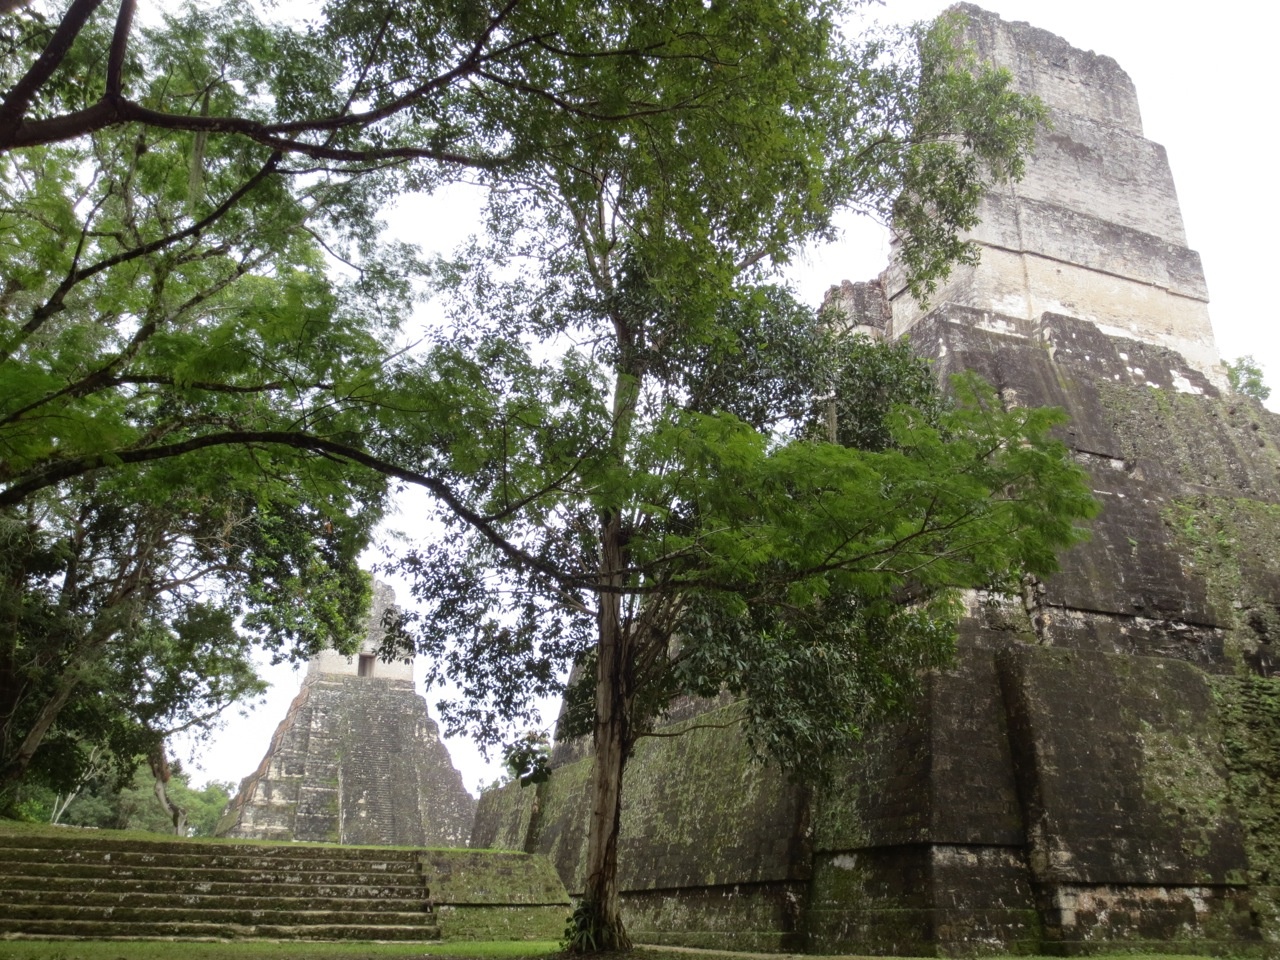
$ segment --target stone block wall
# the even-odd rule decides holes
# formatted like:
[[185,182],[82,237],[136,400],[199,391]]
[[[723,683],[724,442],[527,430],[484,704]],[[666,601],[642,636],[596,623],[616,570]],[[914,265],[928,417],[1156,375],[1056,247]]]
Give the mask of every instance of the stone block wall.
[[[1065,556],[1061,573],[1015,599],[972,595],[952,667],[929,678],[911,714],[867,736],[833,789],[812,797],[769,768],[753,767],[741,738],[698,730],[700,718],[681,706],[688,736],[644,743],[628,773],[621,861],[628,916],[637,940],[711,946],[916,955],[1029,951],[1068,954],[1126,949],[1247,955],[1276,951],[1280,938],[1275,852],[1280,846],[1275,807],[1280,703],[1271,673],[1280,619],[1280,420],[1249,400],[1227,397],[1168,348],[1112,337],[1075,318],[1047,314],[1037,324],[948,304],[917,326],[912,340],[942,368],[982,371],[1009,403],[1062,405],[1073,417],[1062,436],[1090,470],[1103,508],[1091,542]],[[509,788],[484,797],[473,842],[548,853],[571,890],[579,889],[589,758],[563,765],[538,789]]]
[[556,940],[562,935],[570,907],[569,899],[555,870],[546,858],[526,854],[460,850],[427,850],[417,854],[421,872],[428,886],[428,895],[438,917],[443,935],[452,940]]
[[1268,938],[1270,956],[1280,955],[1277,943],[1280,939],[1280,806],[1276,799],[1280,794],[1280,691],[1280,678],[1251,676],[1219,678],[1215,681],[1215,690],[1224,724],[1224,750],[1229,771],[1230,801],[1245,828],[1248,881],[1257,922]]
[[311,660],[301,689],[280,723],[258,768],[247,777],[219,823],[219,835],[257,839],[373,844],[462,846],[468,841],[476,800],[467,792],[421,696],[413,690],[412,661],[385,663],[375,656],[384,633],[383,618],[395,605],[394,591],[376,580],[364,640],[358,655],[347,657],[327,649]]
[[[809,875],[807,794],[789,783],[779,769],[754,762],[735,726],[735,707],[721,707],[663,730],[684,735],[641,740],[626,770],[619,854],[619,876],[633,940],[698,946],[733,945],[746,949],[778,949],[799,943],[798,922]],[[480,801],[470,845],[527,850],[548,855],[571,893],[583,887],[591,758],[558,766],[548,783],[522,789],[517,782],[486,793]]]
[[374,580],[369,614],[366,621],[366,634],[359,651],[351,655],[345,655],[331,649],[323,650],[308,662],[308,675],[362,676],[388,680],[413,681],[413,663],[411,659],[385,661],[378,658],[377,652],[385,632],[383,625],[384,616],[395,607],[395,593],[390,585]]

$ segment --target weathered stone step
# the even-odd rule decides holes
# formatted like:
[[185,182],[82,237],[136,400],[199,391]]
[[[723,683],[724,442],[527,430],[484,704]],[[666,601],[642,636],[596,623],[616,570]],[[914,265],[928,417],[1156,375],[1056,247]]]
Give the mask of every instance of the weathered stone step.
[[369,874],[356,872],[304,871],[285,869],[189,869],[154,867],[143,864],[129,866],[112,863],[53,863],[25,862],[6,871],[9,876],[101,878],[117,878],[162,880],[184,885],[200,882],[228,882],[244,884],[339,885],[410,887],[421,885],[423,881],[418,874]]
[[155,891],[83,889],[69,886],[43,890],[14,887],[4,889],[1,899],[10,906],[45,905],[100,907],[131,907],[146,908],[182,906],[191,910],[346,911],[369,914],[420,913],[431,912],[430,904],[422,897],[368,898],[290,896],[286,894],[259,894],[231,889],[219,894],[201,893],[185,889],[177,890],[168,884],[168,891]]
[[176,924],[191,922],[253,926],[265,923],[294,927],[332,926],[346,923],[364,927],[428,925],[434,918],[431,911],[424,909],[413,912],[378,913],[353,910],[326,910],[198,909],[188,905],[154,906],[110,906],[43,904],[16,904],[5,906],[4,919],[15,921],[68,921],[158,924]]
[[141,866],[170,869],[185,869],[200,868],[295,870],[299,872],[339,872],[357,869],[361,872],[390,875],[415,873],[417,866],[413,858],[378,859],[364,858],[355,861],[341,857],[294,857],[288,847],[273,855],[246,855],[233,851],[207,855],[187,852],[163,853],[122,849],[97,850],[63,849],[44,847],[0,847],[0,871],[6,871],[8,864],[25,863],[107,863],[124,867]]
[[[263,889],[236,882],[196,880],[183,886],[183,890],[200,894],[231,896],[242,894],[280,896],[299,899],[335,899],[352,902],[368,900],[391,902],[421,899],[428,891],[420,884],[402,884],[397,886],[344,884],[276,884]],[[173,881],[150,880],[145,877],[123,878],[111,876],[91,878],[47,876],[0,875],[0,902],[8,900],[17,890],[58,892],[75,890],[108,894],[162,895],[171,897],[176,893]]]
[[132,923],[111,921],[37,920],[0,919],[0,937],[7,939],[36,938],[80,939],[217,939],[226,940],[259,938],[276,939],[392,941],[424,941],[440,939],[440,927],[433,925],[387,925],[365,926],[347,924],[294,926],[274,924],[241,925],[192,922],[162,923]]
[[[561,930],[568,901],[549,861],[529,855],[494,851],[277,846],[86,838],[63,844],[61,831],[55,834],[0,835],[0,849],[13,852],[0,863],[0,925],[0,939],[145,939],[194,941],[248,939],[429,941],[440,937],[441,925],[466,938],[493,924],[553,936]],[[200,849],[222,865],[211,869],[188,861]],[[508,918],[497,920],[490,914],[511,903],[513,895],[520,902]],[[235,869],[226,863],[257,863],[255,869]],[[450,908],[447,913],[431,906],[430,900],[440,900]],[[340,870],[313,870],[341,861]],[[404,871],[387,869],[403,859]],[[185,865],[176,868],[169,851]]]
[[337,858],[347,861],[403,861],[410,864],[415,860],[415,850],[354,846],[337,848],[333,846],[304,844],[215,843],[175,838],[151,840],[120,839],[94,831],[69,829],[55,836],[32,834],[0,834],[0,849],[19,848],[50,850],[69,850],[146,853],[161,855],[180,853],[208,857],[222,855],[257,856],[270,858],[283,856],[306,860]]

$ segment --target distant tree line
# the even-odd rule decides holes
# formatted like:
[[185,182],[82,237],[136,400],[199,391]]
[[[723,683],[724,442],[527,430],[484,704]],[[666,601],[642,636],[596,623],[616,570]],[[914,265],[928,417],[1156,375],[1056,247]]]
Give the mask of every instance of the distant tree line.
[[[122,830],[134,830],[171,835],[175,832],[170,813],[157,801],[152,773],[141,765],[130,778],[122,783],[107,775],[92,778],[70,794],[60,793],[45,784],[26,782],[17,793],[14,807],[17,813],[27,820],[77,827]],[[195,837],[214,837],[219,819],[235,790],[235,784],[212,780],[200,789],[192,789],[187,773],[176,764],[168,788],[169,797],[186,812],[186,828],[183,835]]]

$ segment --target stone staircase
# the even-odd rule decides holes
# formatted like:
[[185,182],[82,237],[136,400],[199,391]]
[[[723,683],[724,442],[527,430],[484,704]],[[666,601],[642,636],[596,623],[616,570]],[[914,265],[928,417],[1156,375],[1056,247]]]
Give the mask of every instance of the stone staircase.
[[379,848],[248,845],[183,841],[126,840],[68,829],[65,835],[0,835],[0,939],[235,939],[413,941],[439,939],[440,932],[418,854],[412,850]]

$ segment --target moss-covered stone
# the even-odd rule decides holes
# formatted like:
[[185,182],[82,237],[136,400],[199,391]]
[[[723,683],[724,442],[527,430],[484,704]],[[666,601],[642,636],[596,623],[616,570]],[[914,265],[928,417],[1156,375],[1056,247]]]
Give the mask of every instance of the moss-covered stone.
[[522,785],[516,780],[502,786],[484,791],[478,804],[470,842],[470,847],[509,850],[525,850],[534,827],[533,820],[539,807],[536,785]]
[[1280,956],[1280,803],[1276,802],[1280,795],[1280,678],[1243,677],[1217,680],[1220,713],[1223,718],[1225,751],[1230,771],[1230,797],[1246,829],[1246,845],[1253,909],[1272,958]]
[[584,828],[590,807],[589,788],[592,760],[588,758],[556,768],[549,780],[537,786],[536,800],[539,808],[539,816],[531,819],[530,832],[524,849],[534,849],[550,858],[567,889],[573,894],[582,890],[585,871],[586,838]]
[[[629,889],[687,887],[718,887],[804,878],[808,872],[807,858],[799,855],[796,846],[807,812],[802,791],[789,784],[779,767],[756,761],[740,728],[741,709],[729,705],[664,729],[661,737],[645,738],[638,743],[625,773],[621,832],[619,840],[620,874]],[[697,858],[688,855],[695,846],[701,851]]]
[[1270,669],[1275,657],[1271,652],[1273,642],[1280,641],[1280,613],[1276,601],[1280,594],[1280,504],[1245,498],[1201,495],[1173,500],[1165,509],[1165,516],[1175,532],[1187,562],[1199,570],[1207,583],[1211,602],[1221,613],[1226,632],[1228,662],[1238,674]]
[[1031,867],[1039,882],[1106,884],[1190,885],[1241,883],[1237,868],[1243,860],[1242,830],[1226,803],[1226,769],[1207,674],[1184,662],[1025,647],[1007,650],[1000,658],[1022,795],[1027,806]]
[[[789,784],[779,768],[755,761],[741,731],[739,708],[727,705],[662,729],[661,735],[642,739],[636,746],[625,773],[619,862],[621,884],[631,890],[677,887],[698,888],[794,879],[807,871],[807,858],[796,856],[796,845],[807,810],[802,791]],[[586,839],[582,826],[588,818],[591,758],[557,767],[552,777],[537,790],[537,809],[525,845],[549,856],[570,890],[582,889]],[[688,855],[694,847],[701,851],[696,858]],[[509,797],[495,803],[515,803]]]
[[570,899],[547,858],[515,852],[203,842],[118,838],[105,831],[46,830],[0,831],[0,896],[11,908],[0,920],[0,935],[97,937],[122,936],[323,939],[434,939],[440,936],[438,917],[447,914],[452,925],[448,936],[467,939],[552,939],[561,934]]
[[11,831],[0,834],[0,896],[10,907],[0,918],[0,935],[91,938],[117,937],[345,939],[436,939],[439,933],[415,850],[317,847],[290,845],[220,843],[116,837],[106,831]]
[[497,940],[559,940],[563,935],[569,910],[568,903],[561,905],[524,906],[520,905],[502,906],[463,905],[456,904],[438,905],[436,910],[442,937],[452,940],[490,941]]
[[633,938],[639,942],[719,949],[752,950],[794,950],[802,948],[804,941],[801,926],[807,894],[807,883],[794,882],[748,883],[695,889],[631,891],[624,898],[624,919]]
[[433,903],[460,906],[506,906],[547,905],[568,906],[569,898],[550,861],[545,856],[503,851],[463,850],[428,850],[416,854]]

